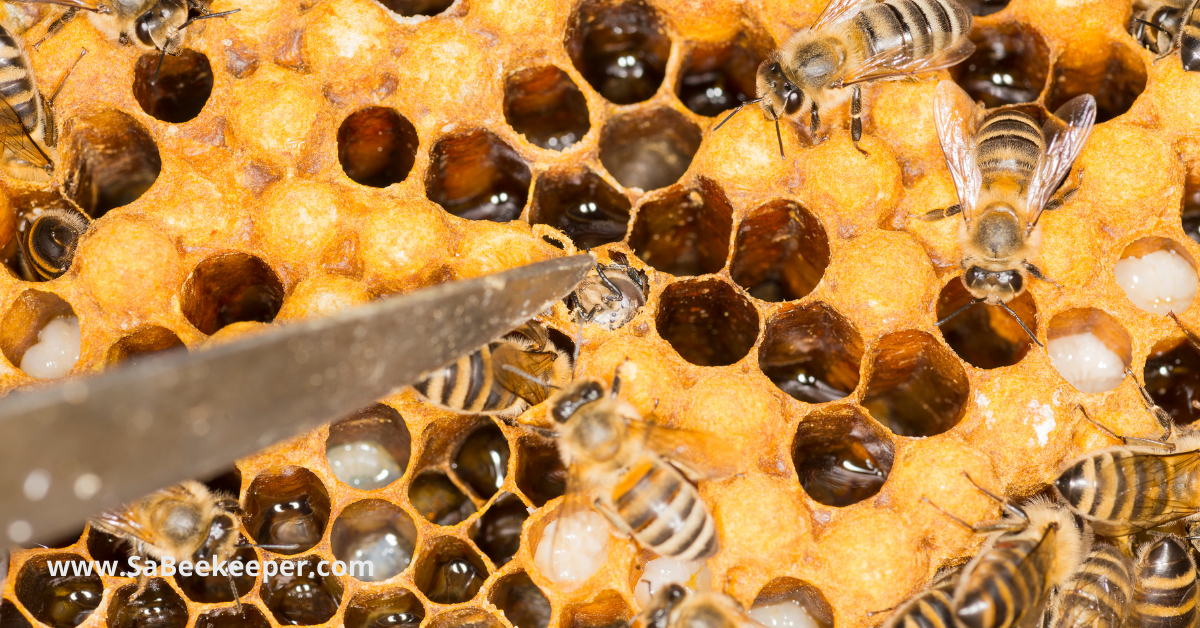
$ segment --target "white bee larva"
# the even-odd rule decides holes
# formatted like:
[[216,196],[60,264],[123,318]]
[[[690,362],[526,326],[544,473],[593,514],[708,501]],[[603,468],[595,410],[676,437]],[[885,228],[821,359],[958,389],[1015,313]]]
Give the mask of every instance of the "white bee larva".
[[47,379],[63,377],[70,371],[80,356],[81,340],[80,328],[78,316],[64,315],[53,318],[39,331],[37,342],[30,346],[21,359],[19,368],[32,377]]
[[385,487],[400,477],[403,471],[385,448],[377,442],[364,440],[334,446],[327,448],[327,459],[334,474],[341,482],[362,490],[371,490]]
[[351,547],[346,561],[364,561],[372,564],[370,574],[355,574],[356,579],[369,582],[377,582],[386,580],[402,572],[411,561],[414,548],[411,542],[399,535],[387,530],[381,530],[356,540]]
[[1171,250],[1158,250],[1141,257],[1128,257],[1117,261],[1114,270],[1115,278],[1129,299],[1139,308],[1145,311],[1165,316],[1168,311],[1181,312],[1187,309],[1196,295],[1199,283],[1196,270],[1181,256]]
[[642,575],[634,587],[635,598],[642,608],[646,608],[654,594],[668,584],[679,584],[694,593],[709,590],[711,586],[711,573],[702,561],[683,561],[672,558],[660,557],[647,562]]
[[1081,392],[1090,393],[1106,392],[1116,387],[1123,381],[1125,365],[1120,357],[1090,331],[1050,339],[1046,347],[1053,365],[1064,379]]
[[821,628],[820,624],[810,615],[803,605],[794,600],[785,600],[775,603],[754,606],[747,612],[752,618],[767,628]]
[[552,548],[558,521],[552,521],[545,526],[535,553],[534,562],[541,573],[550,580],[566,588],[581,585],[602,568],[606,561],[611,526],[602,515],[589,509],[571,514],[573,522],[559,540],[558,545]]

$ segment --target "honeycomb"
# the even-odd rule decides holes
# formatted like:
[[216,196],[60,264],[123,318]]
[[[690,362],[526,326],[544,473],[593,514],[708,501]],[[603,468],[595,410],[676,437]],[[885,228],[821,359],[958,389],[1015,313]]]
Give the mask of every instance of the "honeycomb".
[[[926,223],[912,217],[957,202],[932,123],[934,77],[865,87],[863,155],[850,142],[844,109],[823,138],[785,123],[781,159],[771,122],[751,107],[714,132],[717,114],[752,96],[755,65],[794,30],[815,20],[826,0],[213,0],[210,10],[241,12],[192,25],[187,47],[154,77],[157,54],[117,45],[80,18],[31,54],[44,93],[87,48],[56,104],[63,163],[51,188],[4,179],[0,235],[8,272],[0,272],[0,389],[38,385],[17,366],[48,320],[66,313],[80,317],[83,350],[70,375],[88,375],[152,352],[207,344],[436,283],[473,277],[591,247],[603,261],[621,251],[650,276],[648,304],[617,332],[584,327],[577,374],[608,379],[624,360],[622,396],[661,423],[716,433],[741,454],[740,473],[699,487],[716,518],[722,549],[707,563],[715,585],[744,604],[792,597],[829,627],[869,626],[947,565],[964,561],[982,540],[920,501],[926,498],[971,522],[996,517],[999,509],[961,476],[1019,499],[1043,490],[1062,460],[1112,444],[1078,415],[1077,403],[1121,435],[1157,434],[1130,377],[1109,393],[1079,393],[1005,313],[978,305],[939,328],[934,323],[970,299],[960,281],[955,220]],[[148,603],[163,628],[252,628],[319,624],[366,628],[387,612],[405,626],[597,628],[630,619],[639,611],[632,590],[650,556],[625,540],[611,540],[604,568],[577,590],[559,588],[536,569],[532,555],[564,489],[554,446],[518,428],[431,408],[409,392],[241,461],[209,484],[240,496],[244,539],[269,545],[274,516],[300,521],[301,552],[246,547],[238,555],[272,562],[346,558],[372,535],[393,534],[402,553],[389,579],[240,577],[241,616],[224,579],[156,578],[139,604],[130,603],[133,579],[109,576],[54,581],[48,560],[114,560],[125,551],[112,537],[88,528],[47,548],[13,549],[0,605],[0,628],[132,626]],[[1157,62],[1125,32],[1132,8],[1123,0],[971,0],[977,53],[941,75],[990,107],[1017,106],[1039,118],[1082,92],[1098,97],[1098,123],[1079,160],[1083,188],[1064,208],[1045,215],[1039,267],[1059,285],[1037,282],[1011,305],[1042,341],[1091,330],[1182,424],[1197,418],[1191,400],[1200,380],[1200,357],[1169,318],[1137,309],[1113,279],[1119,258],[1172,249],[1195,268],[1200,255],[1200,139],[1195,122],[1200,76],[1183,72],[1177,57]],[[20,220],[65,202],[65,194],[95,219],[66,275],[40,284],[20,279],[16,240]],[[365,438],[378,442],[396,461],[400,478],[368,491],[337,480],[326,450]],[[5,24],[35,42],[62,8],[8,3]],[[561,303],[543,318],[569,346],[577,325]],[[521,418],[529,424],[546,420],[544,403]],[[460,572],[456,584],[440,576],[448,563]],[[1200,329],[1195,306],[1179,317]]]

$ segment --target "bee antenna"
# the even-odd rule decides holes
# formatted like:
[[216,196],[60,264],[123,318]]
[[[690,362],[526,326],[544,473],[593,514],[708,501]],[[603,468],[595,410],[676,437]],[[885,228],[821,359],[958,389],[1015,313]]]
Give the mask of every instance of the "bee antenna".
[[1195,348],[1200,349],[1200,338],[1193,331],[1183,324],[1173,310],[1169,310],[1168,315],[1184,333],[1190,344]]
[[946,517],[966,528],[974,530],[975,526],[972,525],[933,502],[926,497],[922,495],[921,500],[937,510]]
[[1171,32],[1163,27],[1140,18],[1134,17],[1133,20],[1142,24],[1150,27],[1157,30],[1173,35]]
[[1027,521],[1028,518],[1024,511],[1009,502],[1006,498],[996,494],[985,488],[976,482],[965,470],[962,474],[975,488],[988,497],[998,502],[1005,511]]
[[78,64],[86,54],[88,52],[86,48],[82,48],[78,57],[68,70],[49,99],[50,104],[52,106],[60,92]]
[[875,615],[893,611],[895,607],[889,607],[889,608],[871,611],[867,611],[866,613],[869,618]]
[[191,24],[199,20],[215,18],[228,16],[229,15],[240,11],[240,8],[236,8],[231,10],[215,13],[211,13],[190,18],[186,21],[176,30],[179,31],[183,30]]
[[295,549],[300,546],[296,544],[255,544],[247,542],[237,543],[236,547],[240,548],[251,547],[265,549]]
[[780,151],[781,158],[785,158],[780,127],[779,117],[776,115],[774,120],[776,133]]
[[165,46],[161,52],[160,58],[156,68],[154,76],[150,83],[152,85],[156,84],[160,74],[161,68],[165,59],[167,53]]
[[735,108],[716,125],[713,129],[714,132],[718,130],[744,107],[744,106],[758,103],[764,99],[761,97],[756,99],[744,102],[740,104]]
[[1015,312],[1005,303],[1001,302],[999,305],[1013,317],[1019,325],[1027,334],[1036,345],[1041,348],[1045,347],[1036,337]]
[[946,317],[938,321],[935,325],[940,326],[957,316],[972,306],[985,300],[986,299],[981,297],[971,301]]
[[548,382],[547,382],[509,364],[505,364],[500,367],[507,371],[529,380],[542,386],[557,390],[561,388]]
[[244,616],[243,608],[240,599],[239,594],[237,590],[236,583],[232,575],[231,574],[228,578],[229,583],[234,599],[237,611],[240,616]]

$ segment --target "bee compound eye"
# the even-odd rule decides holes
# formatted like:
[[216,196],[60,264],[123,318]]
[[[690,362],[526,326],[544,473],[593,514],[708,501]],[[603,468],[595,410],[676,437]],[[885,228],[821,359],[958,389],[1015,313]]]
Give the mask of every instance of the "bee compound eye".
[[796,113],[799,109],[803,100],[801,93],[795,90],[791,90],[786,94],[784,110],[788,115]]
[[153,38],[154,18],[153,13],[147,13],[137,19],[135,26],[135,34],[140,43],[148,47],[157,47]]

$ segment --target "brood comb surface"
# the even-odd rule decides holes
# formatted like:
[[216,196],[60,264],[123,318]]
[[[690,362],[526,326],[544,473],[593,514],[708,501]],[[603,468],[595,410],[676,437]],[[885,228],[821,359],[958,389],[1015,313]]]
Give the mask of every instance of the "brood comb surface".
[[[958,279],[956,221],[925,223],[912,217],[956,202],[931,119],[934,78],[865,88],[864,156],[851,146],[842,110],[826,140],[813,146],[804,130],[786,123],[781,160],[770,121],[753,109],[712,130],[730,95],[751,92],[756,61],[819,14],[825,2],[457,0],[451,4],[410,0],[215,0],[211,9],[241,12],[193,26],[185,55],[167,59],[157,87],[150,84],[157,58],[108,42],[81,18],[31,55],[42,90],[48,92],[84,46],[88,52],[57,101],[63,160],[56,182],[96,218],[66,276],[34,284],[0,271],[0,387],[8,390],[37,383],[15,367],[48,319],[72,311],[82,322],[82,353],[72,375],[95,372],[146,351],[204,344],[391,294],[554,257],[578,246],[626,253],[650,275],[650,300],[637,318],[616,333],[585,327],[578,374],[608,379],[625,359],[623,397],[667,424],[718,433],[744,455],[740,475],[700,486],[720,529],[721,551],[708,562],[715,583],[748,606],[761,594],[804,589],[826,601],[836,627],[870,626],[868,611],[889,608],[925,584],[938,568],[969,556],[981,541],[920,501],[924,496],[971,522],[999,513],[961,474],[1018,498],[1040,491],[1063,459],[1110,444],[1075,411],[1081,403],[1119,434],[1155,434],[1131,380],[1102,395],[1077,392],[1005,315],[978,308],[940,329],[933,323],[968,299]],[[225,584],[173,577],[157,588],[176,626],[364,625],[378,608],[412,613],[424,627],[538,625],[539,608],[517,610],[513,600],[547,598],[553,627],[596,628],[637,613],[632,588],[648,558],[627,541],[613,541],[605,568],[578,590],[562,591],[537,571],[532,553],[557,502],[553,451],[519,430],[432,409],[407,393],[385,400],[367,429],[382,430],[404,475],[386,487],[365,491],[338,482],[325,457],[330,427],[241,461],[225,482],[248,511],[242,534],[258,541],[263,508],[301,494],[315,511],[312,544],[293,558],[342,558],[356,535],[388,528],[413,549],[410,565],[383,583],[338,576],[309,583],[314,601],[299,619],[280,600],[289,583],[243,578],[245,617],[233,616]],[[1114,281],[1113,266],[1128,248],[1162,237],[1195,267],[1200,144],[1194,115],[1200,76],[1183,72],[1176,57],[1156,62],[1126,32],[1129,2],[984,1],[972,35],[982,51],[948,75],[991,106],[1036,101],[1025,108],[1039,116],[1083,92],[1098,95],[1099,122],[1075,169],[1084,172],[1081,193],[1045,218],[1039,265],[1061,288],[1037,281],[1013,306],[1043,340],[1090,328],[1137,374],[1183,338],[1170,319],[1138,310]],[[89,530],[60,548],[15,551],[0,611],[0,628],[44,624],[50,595],[39,567],[53,555],[101,559],[115,554],[109,538]],[[461,445],[478,429],[500,430],[508,454],[499,488],[454,468]],[[431,600],[436,565],[461,557],[487,578],[468,601],[446,605]],[[5,180],[4,249],[14,260],[17,217],[63,201],[35,187]],[[119,626],[132,579],[103,576],[103,600],[83,626]],[[32,41],[41,37],[58,8],[7,4],[7,23]],[[848,490],[834,486],[844,461],[874,468],[874,480]],[[576,325],[561,304],[546,322],[572,336]],[[604,68],[632,62],[642,79],[614,80]],[[504,535],[524,518],[518,552]],[[243,552],[276,561],[284,556],[259,548]],[[577,211],[588,202],[599,205],[599,219]],[[1195,306],[1180,318],[1200,327]]]

